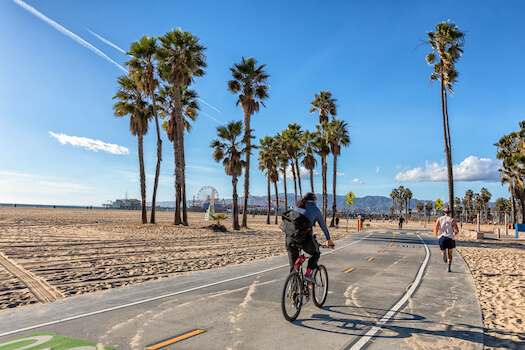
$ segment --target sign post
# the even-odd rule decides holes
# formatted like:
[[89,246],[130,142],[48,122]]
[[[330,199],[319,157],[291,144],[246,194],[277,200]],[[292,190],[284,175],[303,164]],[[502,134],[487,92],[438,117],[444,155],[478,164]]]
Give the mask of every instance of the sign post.
[[[353,203],[352,199],[356,197],[355,196],[352,192],[349,192],[346,196],[348,200],[346,202],[347,205],[353,205]],[[347,213],[346,222],[347,220],[346,232],[348,232],[348,222],[349,212]]]

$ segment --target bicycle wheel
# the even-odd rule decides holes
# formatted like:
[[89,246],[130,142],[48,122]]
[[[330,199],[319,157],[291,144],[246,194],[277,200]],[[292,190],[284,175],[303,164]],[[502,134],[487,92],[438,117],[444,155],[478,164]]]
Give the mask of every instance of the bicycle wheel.
[[328,276],[326,268],[322,265],[319,265],[315,272],[315,278],[316,282],[312,289],[313,293],[313,301],[316,306],[320,308],[322,307],[326,300],[328,292]]
[[298,316],[302,306],[303,302],[303,296],[301,290],[301,280],[297,272],[293,272],[288,275],[283,289],[282,296],[281,305],[283,314],[285,319],[291,322],[295,320]]

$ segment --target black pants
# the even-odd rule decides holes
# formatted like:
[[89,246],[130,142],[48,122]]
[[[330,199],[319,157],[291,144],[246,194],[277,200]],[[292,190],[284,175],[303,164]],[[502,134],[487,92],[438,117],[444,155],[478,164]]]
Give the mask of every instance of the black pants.
[[[312,256],[309,258],[307,267],[311,269],[316,268],[320,255],[319,244],[315,238],[310,234],[304,241],[299,242],[287,236],[286,237],[286,248],[288,253],[289,261],[292,270],[298,257],[299,257],[300,249],[301,248],[308,254]],[[300,247],[293,246],[299,243]]]

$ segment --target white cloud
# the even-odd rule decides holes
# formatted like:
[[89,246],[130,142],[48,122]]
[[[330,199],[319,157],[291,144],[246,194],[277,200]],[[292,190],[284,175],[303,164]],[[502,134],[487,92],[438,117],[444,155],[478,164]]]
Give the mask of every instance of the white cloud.
[[[305,167],[300,166],[299,169],[299,171],[301,179],[309,179],[310,175],[310,171],[305,168]],[[293,179],[293,176],[291,168],[291,164],[289,164],[286,168],[286,176],[287,180]],[[317,176],[322,175],[315,170],[314,169],[313,174],[315,176]],[[282,179],[282,174],[280,174],[281,176]]]
[[83,137],[71,136],[62,133],[56,134],[50,131],[49,134],[53,137],[57,139],[61,144],[70,144],[77,147],[83,147],[89,150],[92,150],[96,152],[100,150],[113,154],[129,154],[129,150],[125,147],[114,144],[106,143],[99,140],[95,140]]
[[[459,164],[453,165],[453,173],[454,181],[499,181],[500,177],[498,170],[501,166],[491,159],[485,158],[479,158],[475,156],[469,156]],[[427,161],[424,170],[420,167],[396,174],[394,179],[398,181],[403,181],[420,182],[424,181],[443,182],[447,181],[447,169],[446,164],[430,163]]]
[[352,179],[348,182],[358,184],[362,184],[365,182],[357,178],[354,179]]
[[376,174],[379,173],[380,169],[379,165],[378,168],[377,166],[375,172]]
[[77,42],[95,53],[116,66],[120,69],[127,73],[128,72],[126,69],[110,58],[94,46],[62,26],[56,22],[52,20],[31,6],[20,0],[12,0],[17,4],[26,10],[50,25],[56,29],[63,34],[69,37]]
[[336,175],[336,176],[341,177],[345,175],[346,174],[342,173],[337,172]]

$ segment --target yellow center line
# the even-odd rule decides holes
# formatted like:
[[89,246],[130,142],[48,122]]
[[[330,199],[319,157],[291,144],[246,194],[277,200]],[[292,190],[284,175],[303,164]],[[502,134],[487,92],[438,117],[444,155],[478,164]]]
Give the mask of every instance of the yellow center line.
[[343,272],[346,273],[350,272],[354,270],[354,268],[351,268]]
[[199,334],[205,332],[204,330],[196,330],[177,337],[163,342],[146,348],[143,350],[155,350],[166,346],[174,343],[188,338]]
[[367,260],[370,261],[371,261],[375,258],[372,257]]
[[389,247],[393,245],[395,237],[395,233],[394,232],[392,241],[389,245]]
[[379,253],[383,253],[384,251],[385,250],[381,250],[380,252],[379,250]]

